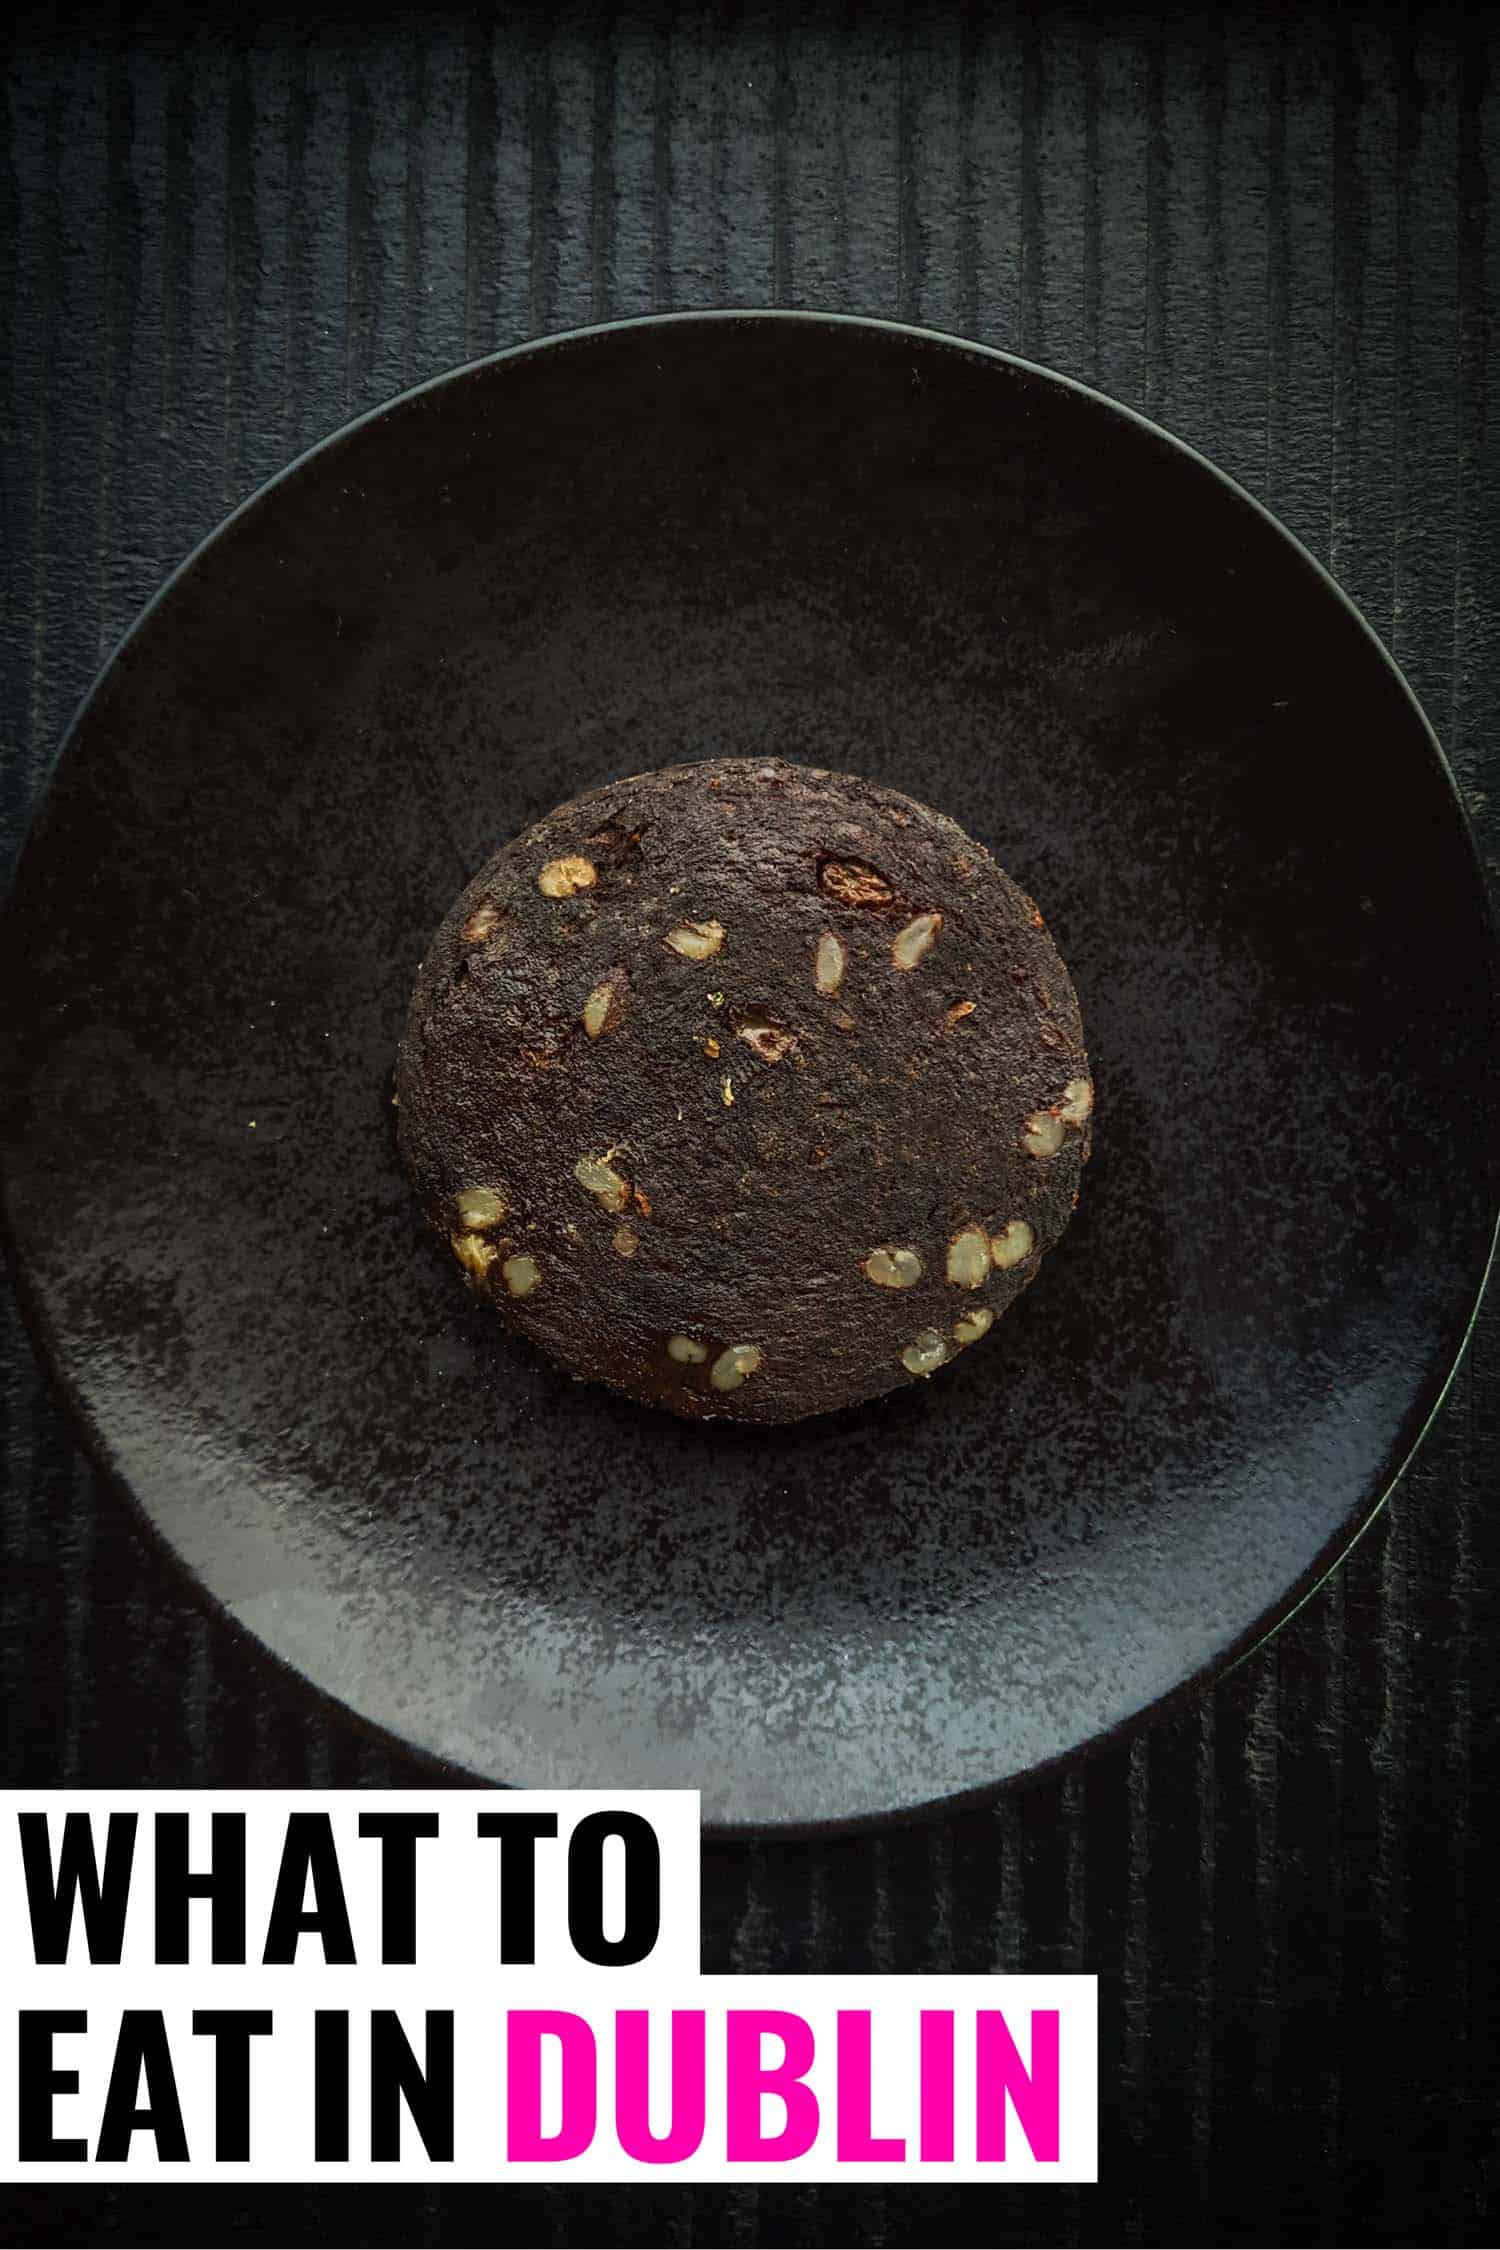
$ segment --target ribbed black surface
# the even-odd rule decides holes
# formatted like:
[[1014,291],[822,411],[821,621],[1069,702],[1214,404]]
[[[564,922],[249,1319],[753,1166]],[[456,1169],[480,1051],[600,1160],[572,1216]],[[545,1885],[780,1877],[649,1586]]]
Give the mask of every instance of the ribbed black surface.
[[[1491,348],[1500,255],[1500,84],[1485,10],[1227,12],[785,5],[283,15],[231,41],[202,13],[30,14],[11,34],[0,195],[3,556],[0,830],[12,853],[75,699],[144,598],[227,508],[309,442],[411,381],[531,333],[636,311],[734,301],[894,313],[1021,349],[1141,405],[1244,481],[1327,561],[1407,669],[1450,754],[1494,864],[1500,752],[1500,354]],[[1102,1979],[1103,2182],[1096,2190],[385,2191],[9,2193],[0,2229],[12,2241],[299,2240],[704,2243],[1490,2243],[1496,2234],[1496,1635],[1500,1620],[1500,1308],[1492,1308],[1438,1425],[1393,1506],[1328,1589],[1214,1696],[992,1812],[880,1838],[711,1853],[705,1875],[708,1968],[1094,1968]],[[301,1697],[198,1608],[87,1470],[6,1308],[0,1665],[6,1783],[387,1784],[417,1776]]]

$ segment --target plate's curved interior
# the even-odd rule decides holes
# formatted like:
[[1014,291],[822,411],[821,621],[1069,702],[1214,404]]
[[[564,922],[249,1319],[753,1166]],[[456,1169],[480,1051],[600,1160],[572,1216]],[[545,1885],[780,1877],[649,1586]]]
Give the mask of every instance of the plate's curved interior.
[[[97,1444],[194,1572],[268,1646],[374,1722],[481,1775],[530,1784],[700,1784],[711,1821],[818,1820],[911,1805],[1004,1778],[1106,1730],[1243,1642],[1374,1503],[1445,1377],[1484,1259],[1493,1201],[1475,1121],[1490,1009],[1485,911],[1452,791],[1405,691],[1340,598],[1274,526],[1190,456],[1085,393],[935,338],[812,321],[720,320],[606,331],[482,366],[413,396],[314,455],[210,544],[127,643],[75,730],[5,919],[4,1153],[10,1230],[42,1327]],[[778,1433],[691,1428],[570,1383],[497,1332],[421,1229],[394,1158],[388,1075],[416,960],[449,900],[495,843],[577,789],[679,758],[765,751],[887,778],[955,815],[1040,899],[1077,982],[1100,1087],[1097,1149],[1076,1223],[1013,1316],[939,1379],[866,1411]]]

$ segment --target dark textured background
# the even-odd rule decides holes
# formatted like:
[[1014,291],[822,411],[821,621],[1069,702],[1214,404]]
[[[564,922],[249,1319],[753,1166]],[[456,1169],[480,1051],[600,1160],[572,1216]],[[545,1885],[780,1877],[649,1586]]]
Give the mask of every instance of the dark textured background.
[[[274,17],[230,40],[198,16],[29,14],[11,30],[0,194],[3,565],[0,828],[10,858],[76,697],[144,598],[226,509],[306,444],[415,379],[531,333],[659,307],[770,302],[900,315],[1011,347],[1098,383],[1206,449],[1326,560],[1406,668],[1452,759],[1493,868],[1500,677],[1498,352],[1500,48],[1482,9],[1336,10],[805,8],[772,4]],[[1213,1695],[989,1812],[873,1838],[711,1851],[705,1871],[705,1966],[718,1970],[1091,1968],[1101,1976],[1102,2185],[1095,2189],[683,2190],[10,2192],[0,2229],[12,2241],[296,2240],[716,2243],[1490,2243],[1500,2223],[1494,1915],[1500,1516],[1494,1505],[1500,1305],[1493,1306],[1417,1467],[1335,1581]],[[84,1464],[6,1304],[0,1665],[6,1783],[392,1784],[417,1773],[302,1696],[199,1608]]]

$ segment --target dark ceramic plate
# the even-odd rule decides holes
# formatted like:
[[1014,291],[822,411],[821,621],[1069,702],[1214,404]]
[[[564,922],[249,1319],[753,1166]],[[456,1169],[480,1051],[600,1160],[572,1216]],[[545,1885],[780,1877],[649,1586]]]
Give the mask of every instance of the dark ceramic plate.
[[[1033,367],[924,333],[825,318],[753,315],[633,323],[524,348],[419,390],[325,443],[238,513],[173,580],[117,654],[75,724],[3,921],[3,1137],[8,1227],[32,1322],[95,1449],[212,1597],[306,1679],[409,1743],[486,1778],[530,1784],[700,1785],[713,1824],[848,1820],[980,1790],[1067,1753],[1233,1658],[1293,1608],[1377,1509],[1448,1382],[1486,1264],[1495,1205],[1484,1091],[1494,996],[1479,869],[1443,759],[1408,690],[1329,579],[1240,490],[1128,412]],[[393,1153],[389,1071],[418,955],[456,891],[500,839],[600,779],[684,758],[767,752],[885,778],[955,815],[1041,900],[1078,985],[1100,1090],[1096,1150],[1076,1223],[1014,1314],[950,1370],[875,1407],[780,1432],[690,1427],[563,1379],[474,1306],[414,1211]]]

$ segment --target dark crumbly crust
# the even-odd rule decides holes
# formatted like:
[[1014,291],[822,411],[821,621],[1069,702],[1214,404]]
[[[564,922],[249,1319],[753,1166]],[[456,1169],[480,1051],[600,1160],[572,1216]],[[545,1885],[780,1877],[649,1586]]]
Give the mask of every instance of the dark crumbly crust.
[[666,769],[605,786],[559,808],[493,856],[441,925],[420,970],[397,1065],[400,1145],[430,1220],[510,1323],[570,1371],[685,1415],[780,1423],[868,1399],[940,1365],[1015,1300],[1069,1221],[1089,1146],[1092,1091],[1073,986],[1032,901],[955,823],[890,788],[778,761],[726,760]]

